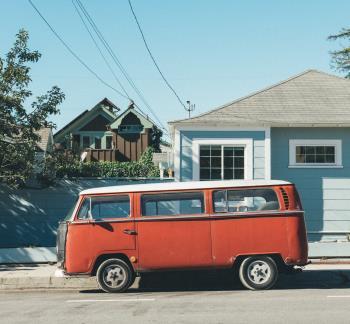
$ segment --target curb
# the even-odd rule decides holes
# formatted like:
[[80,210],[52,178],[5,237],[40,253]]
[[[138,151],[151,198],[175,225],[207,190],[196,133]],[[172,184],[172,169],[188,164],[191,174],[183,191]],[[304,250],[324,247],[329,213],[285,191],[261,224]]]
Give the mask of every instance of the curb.
[[350,265],[350,258],[324,258],[322,259],[318,258],[316,259],[310,259],[311,263],[311,264],[320,265]]
[[58,278],[50,276],[51,277],[20,277],[0,278],[0,290],[15,290],[38,289],[98,289],[97,283],[95,277],[83,278]]
[[[0,267],[0,293],[13,290],[87,290],[95,290],[99,288],[95,277],[56,277],[54,274],[57,268],[53,266],[31,265],[33,266]],[[329,260],[333,263],[323,260],[313,260],[312,263],[305,267],[303,273],[306,274],[298,279],[301,282],[312,282],[316,271],[319,278],[331,279],[332,282],[337,282],[337,285],[343,282],[348,284],[350,281],[350,262],[345,263],[335,262],[337,260]],[[139,288],[140,280],[141,279],[137,278],[132,288]],[[151,282],[157,282],[156,277]]]

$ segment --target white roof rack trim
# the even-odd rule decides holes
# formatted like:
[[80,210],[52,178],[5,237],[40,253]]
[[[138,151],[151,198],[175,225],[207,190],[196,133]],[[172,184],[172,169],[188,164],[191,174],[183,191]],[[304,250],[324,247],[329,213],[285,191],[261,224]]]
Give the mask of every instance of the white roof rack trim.
[[93,188],[81,191],[79,195],[111,194],[120,193],[162,191],[184,190],[203,189],[217,188],[234,187],[275,186],[292,184],[290,182],[279,180],[226,180],[224,181],[199,181],[177,182],[169,182],[157,183],[141,184],[125,185]]

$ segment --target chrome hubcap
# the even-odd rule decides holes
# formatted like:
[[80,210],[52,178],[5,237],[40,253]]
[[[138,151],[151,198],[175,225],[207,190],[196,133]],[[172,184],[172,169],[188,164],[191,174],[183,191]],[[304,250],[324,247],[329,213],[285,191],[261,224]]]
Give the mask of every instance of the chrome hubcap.
[[111,288],[117,288],[123,285],[125,282],[127,278],[125,271],[123,268],[117,265],[110,265],[105,268],[103,272],[103,280],[106,285]]
[[256,284],[263,284],[267,282],[270,279],[271,275],[271,271],[270,267],[266,262],[262,261],[253,261],[249,266],[247,270],[248,276],[250,280]]

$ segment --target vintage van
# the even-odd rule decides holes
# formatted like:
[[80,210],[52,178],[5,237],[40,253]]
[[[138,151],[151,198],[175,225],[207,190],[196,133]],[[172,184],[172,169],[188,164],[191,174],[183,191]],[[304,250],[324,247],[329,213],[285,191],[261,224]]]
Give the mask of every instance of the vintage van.
[[261,180],[243,181],[227,181],[183,182],[130,185],[89,189],[81,192],[77,202],[64,221],[59,224],[57,244],[58,264],[65,275],[85,275],[96,276],[100,288],[107,292],[122,292],[132,285],[136,276],[146,271],[188,269],[235,268],[243,285],[252,290],[271,288],[275,283],[280,271],[307,264],[307,241],[303,211],[295,186],[285,181],[265,181]]

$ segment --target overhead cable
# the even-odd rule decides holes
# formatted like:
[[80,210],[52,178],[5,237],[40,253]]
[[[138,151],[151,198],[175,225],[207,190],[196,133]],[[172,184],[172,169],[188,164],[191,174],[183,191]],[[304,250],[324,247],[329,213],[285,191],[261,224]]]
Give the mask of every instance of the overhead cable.
[[129,6],[140,33],[144,44],[149,54],[151,59],[166,85],[170,89],[184,109],[187,110],[187,108],[182,100],[173,87],[169,82],[162,71],[161,70],[158,64],[155,59],[154,55],[152,53],[144,35],[144,33],[139,22],[132,5],[131,0],[128,0]]
[[30,4],[45,23],[56,37],[70,53],[73,57],[91,73],[96,78],[103,84],[114,91],[121,96],[126,99],[130,99],[129,98],[105,81],[93,70],[79,57],[63,39],[55,30],[39,10],[34,4],[31,0],[27,0]]

